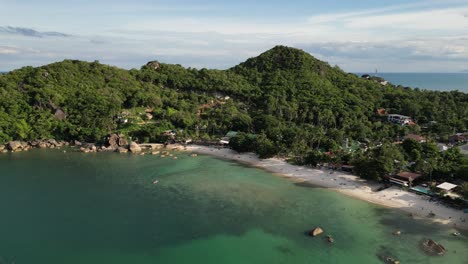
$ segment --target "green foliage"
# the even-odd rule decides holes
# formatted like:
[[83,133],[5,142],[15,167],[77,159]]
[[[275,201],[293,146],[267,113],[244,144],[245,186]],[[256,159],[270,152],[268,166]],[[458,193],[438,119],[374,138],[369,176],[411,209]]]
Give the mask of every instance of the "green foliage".
[[[392,141],[411,132],[419,134],[421,127],[405,127],[389,123],[375,114],[376,109],[385,108],[388,112],[412,116],[419,124],[432,123],[424,132],[430,136],[445,138],[455,129],[461,131],[468,129],[468,95],[460,92],[440,92],[406,88],[391,85],[383,86],[371,80],[365,80],[319,60],[300,50],[279,46],[228,70],[216,70],[185,68],[179,65],[161,64],[156,67],[151,64],[129,71],[94,62],[67,60],[36,68],[25,67],[0,76],[0,142],[16,139],[26,140],[39,138],[74,139],[89,141],[99,141],[109,132],[123,132],[142,141],[161,141],[160,133],[167,129],[182,129],[185,135],[205,139],[216,139],[231,130],[243,132],[231,140],[231,146],[238,151],[257,151],[263,158],[275,155],[294,156],[298,161],[313,165],[326,160],[320,153],[329,151],[337,154],[347,138],[350,142],[365,142],[370,146],[375,146],[386,140]],[[386,145],[355,156],[352,160],[360,165],[360,174],[377,173],[363,177],[378,178],[398,168],[390,159],[416,161],[421,168],[429,159],[434,177],[459,176],[462,172],[458,168],[459,154],[450,152],[440,155],[435,145],[404,141],[402,149]],[[123,111],[135,109],[139,112],[149,108],[154,118],[144,123],[140,116],[145,113],[131,113],[130,124],[118,123]],[[59,108],[67,115],[59,119],[55,114]],[[335,154],[336,161],[344,161],[342,156]],[[249,134],[260,134],[256,139]]]

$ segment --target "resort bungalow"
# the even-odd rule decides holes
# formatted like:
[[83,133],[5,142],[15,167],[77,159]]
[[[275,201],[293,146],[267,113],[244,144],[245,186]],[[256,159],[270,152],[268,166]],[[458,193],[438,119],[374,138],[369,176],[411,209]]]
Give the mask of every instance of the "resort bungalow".
[[397,114],[389,114],[387,117],[388,122],[394,123],[402,125],[410,125],[414,124],[414,123],[411,118],[411,117],[401,115]]
[[421,177],[422,177],[422,174],[418,173],[408,172],[401,172],[399,173],[394,175],[388,178],[388,180],[392,183],[403,186],[409,186],[410,184],[411,183]]
[[448,196],[455,198],[459,198],[459,195],[451,191],[459,186],[456,185],[448,182],[444,182],[444,183],[437,185],[436,188],[438,188],[441,192],[442,193]]

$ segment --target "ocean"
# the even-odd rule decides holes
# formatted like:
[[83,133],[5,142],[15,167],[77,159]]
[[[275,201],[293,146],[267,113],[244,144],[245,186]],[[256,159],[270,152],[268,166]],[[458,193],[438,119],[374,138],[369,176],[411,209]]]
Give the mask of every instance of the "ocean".
[[[415,88],[425,89],[429,90],[446,91],[458,90],[462,92],[468,93],[468,73],[378,73],[377,76],[381,77],[395,85],[400,85]],[[360,76],[365,73],[356,73]]]
[[[468,258],[468,233],[464,231],[460,237],[452,237],[453,228],[413,219],[405,213],[357,200],[332,191],[294,182],[259,169],[207,156],[189,157],[188,153],[175,153],[177,160],[149,155],[144,156],[112,153],[93,153],[85,154],[71,151],[39,150],[0,155],[0,213],[0,263],[32,264],[119,263],[147,264],[152,263],[202,263],[206,264],[217,263],[334,263],[341,264],[383,263],[378,257],[390,256],[404,263],[465,263]],[[426,236],[447,247],[445,256],[427,256],[417,245]],[[326,231],[323,235],[315,238],[307,236],[306,232],[319,225]],[[325,235],[333,235],[335,241],[332,245],[326,241]],[[397,229],[402,231],[401,236],[391,235]]]

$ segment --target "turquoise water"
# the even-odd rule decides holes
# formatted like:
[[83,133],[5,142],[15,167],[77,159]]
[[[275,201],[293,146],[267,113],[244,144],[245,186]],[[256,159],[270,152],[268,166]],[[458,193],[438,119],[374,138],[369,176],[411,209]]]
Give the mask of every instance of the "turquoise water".
[[[412,219],[406,214],[357,200],[323,189],[296,183],[260,170],[206,156],[190,157],[186,154],[178,153],[179,159],[175,160],[148,155],[144,156],[108,153],[87,154],[46,150],[34,150],[27,153],[0,154],[0,254],[6,262],[43,264],[68,263],[245,263],[382,263],[378,258],[379,254],[390,255],[405,263],[466,263],[468,259],[468,234],[463,233],[461,237],[453,237],[451,228]],[[422,237],[430,237],[444,245],[449,251],[442,257],[427,257],[417,246]],[[312,238],[303,233],[318,225],[335,238],[335,244],[327,244],[324,236]],[[391,234],[398,228],[403,234],[398,237]],[[156,185],[151,183],[156,179],[160,182]]]
[[[468,93],[468,73],[378,73],[378,76],[383,78],[391,82],[392,84],[406,86],[416,88],[432,90],[445,91],[458,90],[462,92]],[[360,76],[363,74],[357,74]]]

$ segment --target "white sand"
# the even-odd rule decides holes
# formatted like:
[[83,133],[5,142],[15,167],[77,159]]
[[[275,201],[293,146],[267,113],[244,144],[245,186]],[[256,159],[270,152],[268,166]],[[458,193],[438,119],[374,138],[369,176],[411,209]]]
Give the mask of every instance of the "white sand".
[[[231,149],[191,145],[187,147],[187,151],[210,155],[243,163],[269,171],[292,179],[297,181],[310,183],[317,186],[324,187],[363,200],[388,207],[401,209],[412,214],[416,218],[428,218],[430,212],[434,213],[435,217],[430,218],[432,221],[445,224],[449,224],[455,228],[465,229],[468,230],[468,214],[464,214],[463,211],[449,208],[435,202],[430,202],[428,197],[401,190],[395,186],[378,192],[374,191],[381,186],[380,184],[369,182],[358,177],[342,172],[317,169],[305,166],[298,166],[289,164],[283,160],[274,158],[270,159],[261,160],[253,153],[247,153],[239,154]],[[466,219],[465,223],[461,219]]]

